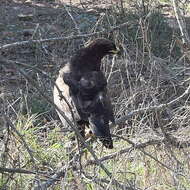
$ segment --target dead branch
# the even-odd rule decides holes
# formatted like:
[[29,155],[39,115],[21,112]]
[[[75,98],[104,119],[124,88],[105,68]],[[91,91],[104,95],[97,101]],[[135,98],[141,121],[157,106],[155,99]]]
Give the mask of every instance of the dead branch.
[[[139,150],[147,156],[149,157],[160,164],[161,165],[167,169],[175,173],[177,173],[174,170],[162,162],[160,161],[156,158],[150,154],[145,151],[144,148],[148,146],[149,146],[149,143],[151,141],[147,142],[146,143],[146,144],[140,146],[140,145],[141,144],[137,145],[133,142],[130,140],[123,137],[116,135],[112,135],[114,136],[124,140],[125,141],[126,141],[130,144],[136,149],[137,149],[137,146]],[[168,133],[167,135],[164,139],[160,140],[157,141],[157,145],[161,145],[161,143],[168,143],[168,141],[177,148],[179,148],[179,146],[183,144],[185,147],[185,145],[189,145],[190,147],[190,143],[188,142],[182,142],[180,145],[180,141],[179,143],[176,139],[172,139],[171,136],[169,140],[167,137],[168,137]],[[141,147],[145,145],[146,145],[145,147]],[[156,139],[155,142],[156,144]],[[153,144],[150,144],[150,146],[151,145]]]
[[47,173],[42,171],[38,171],[38,172],[27,170],[20,168],[8,168],[0,167],[0,173],[11,173],[15,174],[13,173],[27,174],[40,174],[47,175]]
[[164,109],[175,104],[180,101],[186,96],[190,93],[190,84],[182,95],[181,95],[175,99],[167,103],[158,105],[159,106],[152,106],[139,109],[135,110],[134,110],[130,112],[126,115],[117,120],[115,124],[111,124],[110,127],[115,127],[113,126],[118,125],[124,123],[125,121],[138,114],[144,113],[148,111],[148,112],[157,111],[155,110],[159,111]]
[[[109,155],[103,157],[98,160],[101,162],[103,162],[117,157],[123,154],[130,152],[135,149],[138,149],[146,155],[167,169],[175,173],[177,172],[172,169],[173,168],[168,167],[168,166],[157,159],[150,154],[143,150],[148,146],[155,145],[162,145],[160,144],[168,142],[168,139],[155,140],[151,140],[144,143],[136,144],[130,140],[116,135],[112,135],[115,136],[116,136],[126,141],[133,146],[123,149],[119,151]],[[173,137],[172,141],[172,145],[176,146],[178,148],[180,146],[184,147],[182,148],[189,147],[190,145],[190,143],[188,142],[179,142]],[[91,165],[97,165],[96,161],[94,160],[90,160],[83,166],[85,167]],[[176,173],[179,175],[183,176],[185,176],[180,173]]]
[[58,170],[52,177],[51,175],[51,178],[45,182],[35,187],[34,186],[34,190],[44,190],[51,186],[52,185],[58,180],[62,177],[66,176],[65,175],[65,171],[66,169],[64,165],[63,167]]
[[125,23],[124,23],[120,25],[112,27],[108,30],[105,30],[107,29],[98,32],[88,33],[90,34],[85,34],[73,35],[65,37],[58,37],[45,39],[31,40],[26,41],[16,42],[10,44],[6,44],[2,46],[0,46],[0,50],[4,50],[10,48],[14,48],[19,46],[23,46],[25,45],[41,43],[48,42],[53,42],[51,41],[57,42],[55,41],[59,42],[60,41],[71,40],[83,38],[88,38],[93,36],[105,34],[110,33],[116,30],[118,30],[129,25],[131,23],[127,22]]
[[13,173],[28,174],[36,174],[37,172],[26,170],[19,168],[8,168],[0,167],[0,173]]
[[[84,178],[88,178],[87,179],[92,181],[99,185],[102,183],[105,183],[106,185],[110,185],[110,181],[105,179],[94,177],[88,175],[84,175]],[[134,187],[132,187],[129,183],[129,185],[128,187],[125,183],[125,185],[121,185],[124,187],[121,189],[131,190],[142,190],[138,188],[139,189],[137,189]]]
[[190,43],[190,39],[187,31],[186,24],[184,20],[182,14],[181,16],[181,12],[178,5],[178,0],[172,0],[173,4],[173,6],[176,18],[180,29],[182,40],[184,44],[186,43]]
[[[150,140],[150,141],[143,143],[137,144],[134,146],[132,146],[128,148],[123,149],[119,151],[103,157],[99,159],[99,162],[103,162],[107,160],[115,158],[120,155],[124,154],[128,152],[130,152],[134,149],[144,148],[150,145],[157,145],[161,144],[161,141],[159,140]],[[93,165],[93,164],[97,165],[96,161],[94,160],[89,160],[85,165],[85,167],[89,165]]]

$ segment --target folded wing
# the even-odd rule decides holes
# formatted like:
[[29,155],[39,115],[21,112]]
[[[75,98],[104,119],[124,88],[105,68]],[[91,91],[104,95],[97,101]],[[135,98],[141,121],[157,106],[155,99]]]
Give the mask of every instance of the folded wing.
[[69,85],[71,92],[70,92],[76,108],[78,112],[82,119],[85,116],[90,124],[90,126],[94,135],[98,137],[105,147],[109,148],[113,148],[113,144],[110,132],[109,125],[109,121],[115,122],[114,121],[114,117],[110,99],[108,98],[106,86],[107,88],[107,83],[105,78],[102,72],[98,71],[92,71],[94,72],[89,72],[82,76],[80,80],[81,81],[75,81],[71,76],[73,75],[67,76],[64,78],[65,82]]

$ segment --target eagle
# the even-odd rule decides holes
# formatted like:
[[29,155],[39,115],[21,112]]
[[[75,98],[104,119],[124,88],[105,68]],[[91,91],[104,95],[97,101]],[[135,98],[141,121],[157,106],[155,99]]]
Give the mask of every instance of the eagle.
[[[88,127],[90,123],[92,133],[100,139],[106,147],[112,147],[113,145],[110,133],[109,126],[109,121],[113,122],[114,123],[115,122],[110,100],[108,95],[107,94],[107,82],[105,77],[102,72],[94,71],[84,73],[79,82],[72,79],[68,73],[65,74],[63,78],[64,78],[64,82],[70,87],[70,94],[77,110],[77,111],[82,119],[87,122],[83,123],[87,125]],[[83,136],[84,134],[84,128],[83,130]]]
[[[54,102],[59,109],[65,113],[68,118],[72,121],[74,118],[77,123],[82,136],[85,137],[85,131],[86,127],[90,128],[93,135],[100,139],[100,140],[105,147],[111,149],[113,148],[113,143],[110,132],[109,125],[109,121],[114,122],[114,117],[111,102],[108,95],[107,90],[107,82],[105,77],[100,68],[101,66],[101,61],[104,56],[110,54],[116,54],[119,52],[115,44],[111,41],[107,39],[102,38],[98,38],[86,46],[78,50],[68,63],[64,65],[64,67],[60,69],[59,74],[56,80],[53,93],[54,97]],[[64,126],[67,126],[68,124],[58,111],[57,111],[60,118]],[[62,99],[60,95],[60,91],[67,100],[67,102]],[[67,106],[69,102],[70,106]]]

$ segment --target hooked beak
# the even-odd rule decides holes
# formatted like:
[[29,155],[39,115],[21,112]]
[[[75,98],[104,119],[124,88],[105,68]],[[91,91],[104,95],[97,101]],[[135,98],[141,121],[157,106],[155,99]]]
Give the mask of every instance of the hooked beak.
[[118,49],[114,50],[110,50],[109,53],[113,54],[117,54],[121,51]]

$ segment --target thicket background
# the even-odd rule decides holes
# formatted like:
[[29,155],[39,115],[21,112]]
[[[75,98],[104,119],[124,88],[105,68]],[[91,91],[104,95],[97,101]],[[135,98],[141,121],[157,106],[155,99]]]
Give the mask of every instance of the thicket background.
[[[91,0],[1,0],[0,5],[0,190],[36,189],[71,190],[114,190],[118,189],[133,190],[190,190],[190,102],[189,98],[190,88],[189,84],[190,66],[190,2],[186,0],[177,1],[173,0],[107,0],[103,1]],[[61,124],[52,102],[52,89],[59,70],[69,59],[77,49],[81,47],[87,42],[98,37],[104,37],[113,40],[122,51],[121,55],[114,57],[106,57],[103,61],[102,69],[107,77],[109,92],[112,100],[117,126],[111,125],[114,142],[114,150],[106,150],[96,139],[93,143],[89,142],[91,154],[87,148],[79,151],[76,141],[72,140],[75,135],[72,131]]]

